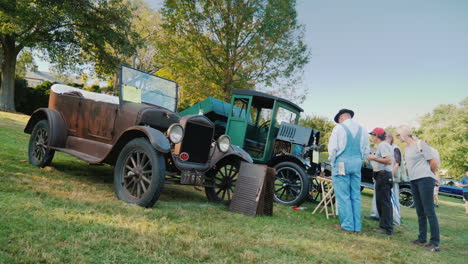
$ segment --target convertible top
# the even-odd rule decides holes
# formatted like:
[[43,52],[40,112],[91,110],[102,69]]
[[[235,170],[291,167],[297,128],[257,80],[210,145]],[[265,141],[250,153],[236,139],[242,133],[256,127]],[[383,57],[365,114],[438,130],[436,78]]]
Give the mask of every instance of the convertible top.
[[59,94],[66,94],[68,93],[84,97],[82,98],[93,100],[99,102],[104,102],[114,104],[119,104],[119,98],[115,96],[87,91],[77,88],[65,85],[59,84],[54,84],[51,88],[52,92]]

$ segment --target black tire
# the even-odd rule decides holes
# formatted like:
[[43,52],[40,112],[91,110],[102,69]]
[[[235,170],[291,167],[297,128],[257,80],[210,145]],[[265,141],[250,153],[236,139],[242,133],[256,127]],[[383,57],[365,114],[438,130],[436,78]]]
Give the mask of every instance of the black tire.
[[240,167],[240,159],[224,159],[217,164],[215,168],[211,169],[206,175],[206,184],[215,186],[213,187],[205,187],[205,192],[206,196],[209,201],[214,202],[222,203],[227,205],[231,202],[239,173]]
[[129,203],[136,204],[143,207],[152,207],[158,199],[162,191],[165,180],[165,163],[163,155],[155,150],[146,138],[136,138],[126,144],[119,154],[114,171],[114,186],[116,194],[119,199]]
[[411,189],[404,187],[399,189],[399,202],[401,206],[407,207],[411,208],[414,207],[414,202],[412,193]]
[[307,199],[310,184],[310,180],[307,176],[304,169],[296,163],[292,162],[282,162],[275,165],[276,173],[274,188],[274,201],[280,204],[289,206],[300,205]]
[[[321,202],[323,198],[321,185],[319,181],[316,177],[313,177],[310,182],[310,186],[309,190],[307,194],[307,200],[313,203],[317,204]],[[325,193],[329,192],[328,191],[328,185],[324,185]]]
[[42,120],[37,122],[33,129],[31,136],[29,141],[28,152],[29,163],[35,166],[42,167],[40,168],[50,165],[55,153],[55,150],[50,149],[46,147],[49,142],[49,127],[48,120]]

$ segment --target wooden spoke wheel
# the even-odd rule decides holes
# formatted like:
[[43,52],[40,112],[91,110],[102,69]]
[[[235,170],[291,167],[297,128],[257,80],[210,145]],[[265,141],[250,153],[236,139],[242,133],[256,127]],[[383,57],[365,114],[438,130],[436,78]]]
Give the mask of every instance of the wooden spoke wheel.
[[220,162],[211,170],[207,173],[207,177],[206,184],[208,185],[205,189],[205,193],[209,201],[220,202],[225,204],[229,204],[232,199],[237,179],[239,174],[240,166],[240,160],[236,159],[228,159]]
[[54,155],[55,150],[49,149],[47,146],[49,142],[49,127],[48,120],[41,120],[35,125],[31,134],[28,150],[28,155],[30,164],[40,167],[44,167],[50,165]]
[[413,195],[412,194],[411,189],[405,188],[401,188],[399,194],[399,204],[405,207],[413,207],[414,205]]
[[118,198],[129,203],[134,203],[144,207],[152,207],[161,194],[165,178],[165,165],[163,155],[157,152],[146,138],[138,138],[131,141],[123,148],[118,157],[114,173],[114,180],[115,190]]

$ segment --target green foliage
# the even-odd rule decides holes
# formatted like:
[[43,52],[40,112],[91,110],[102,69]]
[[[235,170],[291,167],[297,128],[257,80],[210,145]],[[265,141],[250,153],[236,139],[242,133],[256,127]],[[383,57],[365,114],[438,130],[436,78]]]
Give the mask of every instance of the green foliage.
[[[171,76],[179,82],[181,87],[181,97],[194,103],[201,98],[211,96],[228,100],[231,95],[232,89],[257,89],[278,84],[282,80],[292,80],[295,75],[301,73],[302,68],[308,61],[308,52],[306,46],[303,42],[303,29],[297,22],[295,0],[262,0],[244,1],[222,0],[217,1],[205,0],[166,0],[162,11],[164,38],[160,40],[161,57],[160,61],[168,68],[164,74]],[[287,92],[288,96],[295,93],[291,85],[285,85]]]
[[431,112],[422,117],[419,130],[417,131],[417,135],[439,151],[441,158],[441,168],[445,169],[449,169],[449,174],[455,176],[456,179],[460,179],[468,169],[468,98],[466,98],[458,104],[460,105],[447,104],[449,105],[440,105]]
[[179,100],[178,105],[178,112],[180,112],[192,106],[193,105],[186,97],[185,99]]
[[132,21],[132,28],[139,36],[140,45],[137,48],[135,53],[132,57],[125,60],[125,63],[133,67],[146,72],[154,73],[158,71],[162,66],[161,62],[158,61],[158,56],[160,56],[160,49],[158,44],[159,40],[163,37],[161,25],[161,18],[159,12],[150,9],[144,0],[132,0],[129,4],[133,6],[134,11]]
[[33,88],[38,91],[42,94],[45,95],[49,95],[50,93],[51,86],[56,83],[48,81],[46,81],[41,84]]
[[7,82],[3,82],[0,91],[0,109],[14,110],[9,104],[9,100],[12,100],[13,90],[12,74],[15,70],[16,64],[16,55],[25,48],[39,49],[45,52],[52,61],[72,68],[91,61],[99,72],[112,73],[120,63],[117,54],[124,54],[129,56],[135,52],[135,44],[134,39],[139,37],[132,29],[130,21],[132,17],[132,13],[127,3],[122,0],[84,0],[80,1],[72,0],[52,0],[48,1],[38,0],[34,1],[24,0],[4,1],[0,2],[0,48],[3,52],[2,77]]
[[66,83],[66,85],[82,89],[84,88],[84,84],[74,83]]
[[16,76],[22,78],[24,78],[27,72],[29,71],[33,72],[37,71],[37,65],[35,64],[33,56],[31,52],[26,50],[23,50],[19,55],[18,57],[16,71]]
[[306,117],[302,117],[299,121],[299,125],[317,130],[321,132],[320,143],[319,141],[320,147],[320,151],[327,151],[329,139],[331,135],[331,133],[335,125],[335,123],[331,121],[327,118],[318,116],[304,116]]
[[35,88],[27,87],[27,82],[23,79],[15,79],[15,107],[17,111],[29,115],[33,113],[36,109],[48,106],[48,101],[51,87],[54,83],[49,82],[45,82],[40,85],[36,86]]
[[[100,90],[102,92],[109,93],[113,93],[113,86],[104,86],[106,87],[101,87]],[[118,95],[118,94],[119,93],[115,94]]]
[[92,86],[87,86],[83,89],[91,92],[100,93],[101,91],[100,86],[98,85],[90,85]]

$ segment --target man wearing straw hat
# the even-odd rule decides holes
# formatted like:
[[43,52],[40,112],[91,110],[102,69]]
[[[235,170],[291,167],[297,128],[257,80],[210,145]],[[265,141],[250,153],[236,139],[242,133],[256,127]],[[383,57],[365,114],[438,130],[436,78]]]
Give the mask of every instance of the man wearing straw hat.
[[366,130],[359,124],[353,120],[354,112],[348,109],[341,109],[336,115],[334,119],[337,124],[333,130],[328,144],[329,159],[332,164],[332,175],[335,194],[337,203],[338,213],[341,224],[333,227],[342,230],[352,232],[361,232],[361,195],[360,191],[361,177],[361,167],[363,161],[369,152],[369,140]]

